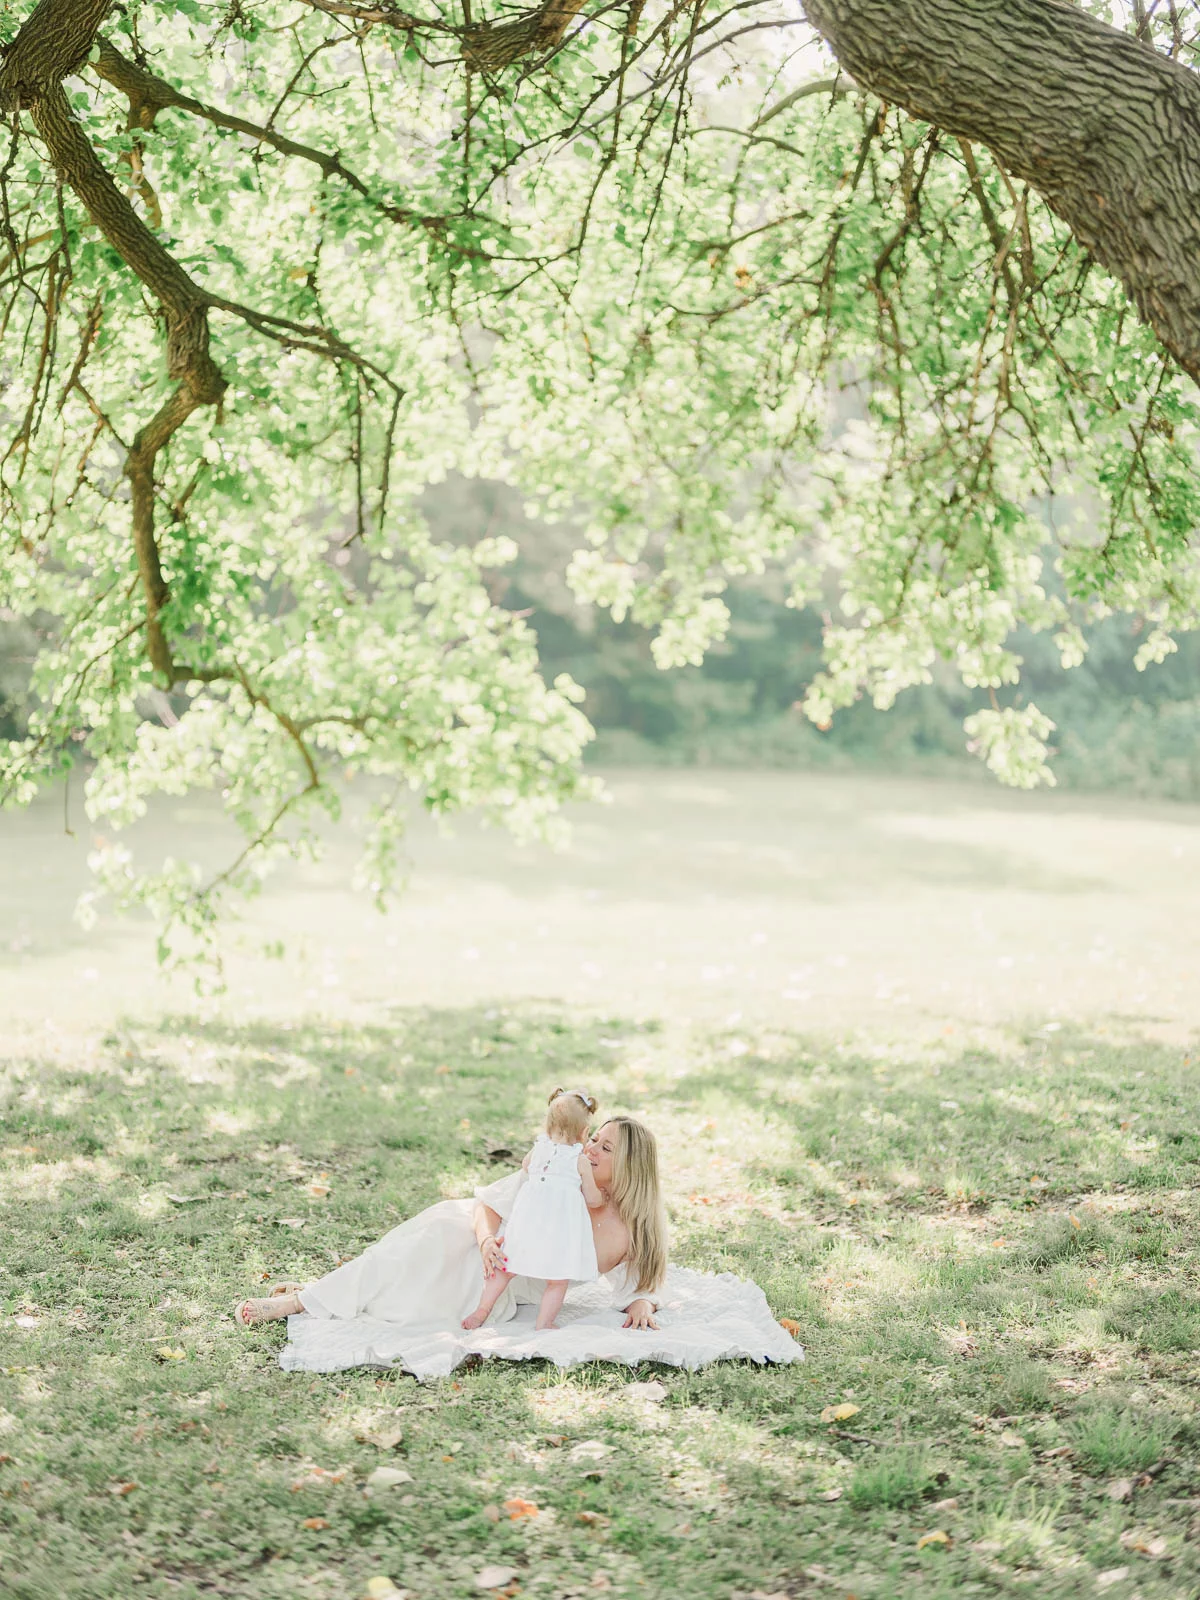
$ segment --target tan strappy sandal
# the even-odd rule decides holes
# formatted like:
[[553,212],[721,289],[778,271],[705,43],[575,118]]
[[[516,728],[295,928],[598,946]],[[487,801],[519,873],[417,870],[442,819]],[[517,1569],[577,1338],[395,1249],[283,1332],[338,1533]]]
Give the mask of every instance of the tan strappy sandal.
[[[234,1317],[239,1326],[250,1327],[263,1322],[278,1320],[304,1311],[296,1291],[276,1291],[269,1298],[245,1299],[234,1307]],[[287,1299],[293,1301],[291,1305],[286,1304]]]

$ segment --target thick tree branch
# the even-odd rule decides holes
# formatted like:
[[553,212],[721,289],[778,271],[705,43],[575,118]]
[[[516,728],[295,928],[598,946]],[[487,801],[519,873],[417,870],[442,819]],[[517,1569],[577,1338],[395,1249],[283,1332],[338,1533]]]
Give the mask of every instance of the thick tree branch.
[[[135,436],[127,454],[125,472],[131,489],[133,541],[146,610],[147,651],[152,665],[169,686],[178,676],[161,618],[169,597],[155,533],[155,472],[159,453],[197,407],[219,404],[227,384],[209,350],[208,310],[219,306],[284,344],[355,364],[397,390],[393,380],[327,330],[298,324],[211,295],[193,280],[143,222],[97,156],[70,107],[60,78],[83,63],[92,48],[94,31],[102,15],[97,0],[43,0],[11,47],[0,77],[0,94],[7,106],[28,108],[57,174],[80,199],[94,223],[160,303],[167,331],[167,368],[176,388]],[[97,68],[129,96],[131,127],[150,127],[157,111],[172,103],[216,121],[217,115],[126,60],[113,46],[100,44]],[[223,122],[314,160],[367,195],[365,187],[336,159],[232,117]],[[24,46],[25,33],[36,24],[32,46]]]
[[45,86],[61,82],[62,78],[81,67],[90,51],[97,28],[111,9],[112,0],[41,0],[6,50],[0,73],[0,109],[7,113],[33,105]]
[[29,104],[32,117],[58,173],[82,201],[93,221],[162,306],[167,332],[167,366],[176,388],[152,419],[138,431],[127,455],[125,470],[131,489],[134,546],[146,607],[147,647],[152,666],[171,683],[175,673],[160,615],[169,598],[154,531],[154,474],[159,451],[197,407],[219,403],[227,385],[209,351],[208,297],[171,256],[137,214],[99,160],[74,116],[60,82],[41,85]]
[[1200,83],[1191,71],[1064,0],[805,0],[806,14],[861,86],[960,137],[986,144],[1009,172],[1032,185],[1071,229],[1079,243],[1122,281],[1141,315],[1185,369],[1200,381]]
[[546,0],[543,5],[508,22],[482,24],[467,31],[463,42],[463,57],[468,65],[478,71],[493,73],[501,70],[527,55],[552,51],[560,44],[570,25],[582,7],[583,0]]

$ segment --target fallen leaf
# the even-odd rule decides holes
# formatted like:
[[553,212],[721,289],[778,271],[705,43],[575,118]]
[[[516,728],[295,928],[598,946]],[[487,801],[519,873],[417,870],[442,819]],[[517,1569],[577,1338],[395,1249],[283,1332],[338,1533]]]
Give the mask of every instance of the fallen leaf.
[[493,1503],[485,1505],[482,1509],[482,1514],[486,1520],[492,1523],[499,1523],[501,1516],[501,1512],[498,1506]]
[[1126,1579],[1129,1575],[1130,1569],[1125,1566],[1117,1568],[1108,1569],[1097,1574],[1096,1579],[1096,1588],[1105,1589]]
[[590,1581],[590,1587],[597,1589],[607,1589],[611,1587],[611,1580],[606,1573],[598,1572],[593,1575]]
[[623,1386],[621,1393],[628,1398],[657,1403],[666,1398],[668,1393],[666,1386],[657,1380],[645,1382],[632,1382]]
[[279,1218],[276,1225],[294,1229],[298,1229],[305,1226],[305,1218]]
[[1078,1218],[1074,1213],[1069,1213],[1069,1220],[1071,1225],[1074,1229],[1079,1230],[1082,1228],[1082,1224]]
[[314,1516],[303,1519],[302,1527],[310,1530],[317,1531],[323,1530],[329,1528],[329,1523],[325,1518]]
[[606,1515],[593,1511],[585,1510],[578,1512],[576,1520],[581,1524],[592,1529],[603,1529],[611,1526],[611,1518]]
[[568,1460],[574,1463],[599,1460],[610,1453],[610,1447],[599,1440],[590,1439],[579,1442],[572,1446],[567,1455]]
[[1069,1445],[1063,1445],[1043,1451],[1043,1457],[1048,1460],[1059,1458],[1065,1458],[1073,1455],[1073,1448]]
[[951,1497],[934,1502],[931,1508],[937,1512],[944,1512],[955,1511],[959,1509],[959,1500],[955,1497]]
[[365,1486],[369,1489],[390,1488],[415,1481],[412,1475],[403,1469],[382,1466],[376,1468],[368,1475]]
[[[435,1075],[448,1075],[451,1070],[450,1066],[447,1064],[441,1064],[435,1068]],[[488,1571],[492,1569],[484,1569]]]
[[516,1576],[515,1569],[494,1565],[487,1565],[475,1577],[475,1586],[479,1589],[500,1589],[511,1583]]
[[1005,1429],[999,1435],[999,1442],[1008,1447],[1016,1448],[1025,1446],[1026,1441],[1022,1435],[1013,1430]]
[[825,1407],[820,1414],[820,1422],[829,1423],[844,1421],[859,1413],[861,1408],[853,1403],[842,1403],[837,1405]]
[[842,1496],[843,1490],[839,1488],[835,1488],[818,1494],[817,1499],[826,1502],[831,1502],[839,1500]]
[[540,1508],[536,1503],[517,1497],[513,1497],[503,1502],[503,1509],[508,1515],[510,1520],[515,1521],[526,1518],[531,1519],[536,1518],[539,1514]]
[[295,1493],[304,1489],[331,1483],[335,1484],[344,1481],[349,1475],[350,1468],[344,1467],[334,1470],[313,1466],[308,1468],[304,1475],[290,1484],[290,1492]]
[[330,1192],[330,1187],[328,1184],[316,1183],[310,1183],[307,1188],[307,1192],[311,1197],[318,1198],[324,1198],[328,1196]]
[[1167,1541],[1165,1536],[1141,1532],[1134,1530],[1128,1530],[1121,1534],[1119,1542],[1126,1548],[1156,1560],[1165,1556],[1167,1549]]
[[397,1600],[407,1592],[399,1589],[390,1577],[382,1575],[375,1575],[367,1581],[365,1593],[367,1600]]
[[382,1450],[392,1450],[403,1440],[403,1426],[391,1415],[384,1413],[369,1419],[368,1423],[356,1436],[359,1442],[371,1444]]
[[171,1203],[178,1205],[186,1205],[203,1201],[207,1197],[200,1195],[185,1196],[172,1193],[168,1193],[166,1197]]
[[1119,1479],[1111,1482],[1107,1485],[1104,1492],[1108,1498],[1119,1503],[1125,1503],[1132,1499],[1134,1483],[1129,1479]]
[[119,1497],[123,1497],[128,1495],[140,1487],[136,1481],[129,1481],[121,1481],[110,1485],[109,1492],[114,1496]]
[[187,1352],[181,1347],[162,1346],[154,1352],[155,1358],[161,1361],[185,1361]]
[[950,1547],[954,1541],[943,1529],[937,1529],[923,1535],[918,1539],[916,1547],[918,1551],[932,1545]]
[[779,1326],[790,1335],[794,1337],[798,1336],[801,1330],[800,1324],[795,1320],[788,1318],[779,1318]]

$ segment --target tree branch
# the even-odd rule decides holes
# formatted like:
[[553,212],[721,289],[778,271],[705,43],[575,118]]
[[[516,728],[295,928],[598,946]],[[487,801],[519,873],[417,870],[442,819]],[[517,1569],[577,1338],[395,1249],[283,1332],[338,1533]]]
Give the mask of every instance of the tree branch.
[[6,50],[0,73],[0,110],[8,113],[32,106],[47,85],[60,83],[63,77],[79,69],[87,58],[97,29],[111,8],[112,0],[41,0]]
[[300,143],[274,130],[208,105],[180,91],[165,80],[129,61],[108,39],[98,39],[96,59],[90,64],[97,75],[127,95],[129,103],[129,128],[151,129],[159,112],[172,107],[198,116],[221,128],[269,145],[284,155],[303,159],[318,166],[326,176],[337,176],[376,209],[396,222],[427,222],[439,220],[420,217],[413,211],[386,203],[373,195],[364,181],[343,163],[338,155]]
[[463,59],[472,69],[487,73],[497,73],[526,55],[552,51],[560,44],[570,25],[582,8],[583,0],[545,0],[544,4],[509,21],[501,23],[483,23],[466,30],[463,44]]
[[1121,280],[1143,319],[1190,375],[1200,381],[1200,219],[1195,174],[1200,168],[1200,82],[1192,72],[1066,0],[1006,0],[1002,6],[973,0],[804,0],[808,20],[828,39],[840,62],[864,88],[961,138],[986,144],[1004,168],[1036,189],[1070,228],[1079,244]]

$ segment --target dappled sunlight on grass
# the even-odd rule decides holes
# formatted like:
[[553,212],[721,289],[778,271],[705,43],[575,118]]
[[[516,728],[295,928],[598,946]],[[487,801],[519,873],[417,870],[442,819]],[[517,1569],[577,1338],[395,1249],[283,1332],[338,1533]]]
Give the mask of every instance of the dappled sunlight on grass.
[[[657,1025],[528,1005],[396,1014],[388,1025],[299,1021],[288,1027],[182,1018],[127,1024],[75,1061],[56,1052],[14,1063],[1,1082],[5,1254],[0,1289],[7,1366],[0,1385],[0,1549],[16,1600],[90,1600],[94,1594],[358,1600],[370,1575],[387,1570],[419,1600],[466,1600],[485,1561],[511,1565],[530,1600],[555,1600],[599,1573],[620,1596],[802,1592],[817,1568],[863,1600],[937,1600],[951,1592],[1087,1594],[1097,1572],[1133,1563],[1142,1600],[1174,1600],[1200,1586],[1196,1545],[1179,1537],[1161,1557],[1154,1531],[1182,1518],[1166,1502],[1189,1498],[1196,1466],[1200,1147],[1189,1065],[1167,1046],[1081,1034],[874,1045]],[[806,1363],[780,1370],[724,1365],[693,1374],[487,1363],[425,1387],[392,1372],[285,1376],[275,1365],[280,1328],[235,1331],[227,1308],[267,1279],[317,1276],[423,1205],[497,1176],[493,1147],[523,1151],[555,1082],[585,1082],[602,1106],[644,1114],[660,1138],[677,1261],[758,1280],[776,1315],[799,1322]],[[1151,1469],[1127,1502],[1106,1498],[1107,1481]],[[378,1464],[410,1474],[388,1490],[365,1492]],[[625,1392],[630,1378],[661,1377],[662,1397]],[[934,1528],[950,1542],[917,1545]]]

